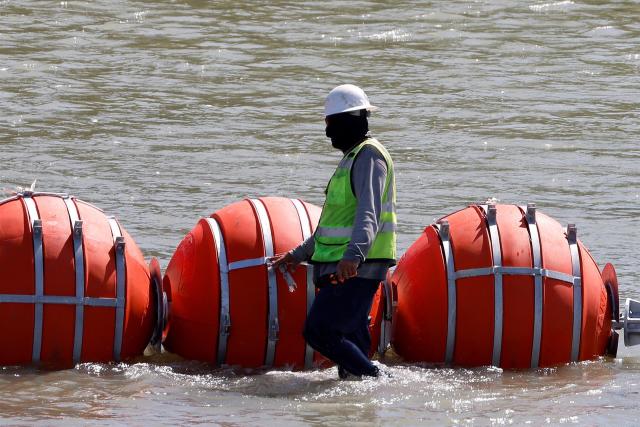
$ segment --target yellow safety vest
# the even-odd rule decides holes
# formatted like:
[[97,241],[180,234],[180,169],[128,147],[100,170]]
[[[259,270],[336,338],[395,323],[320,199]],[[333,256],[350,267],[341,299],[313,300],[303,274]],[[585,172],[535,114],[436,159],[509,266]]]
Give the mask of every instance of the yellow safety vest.
[[365,146],[370,145],[380,152],[384,158],[387,166],[387,173],[382,198],[382,205],[378,223],[378,232],[366,256],[366,261],[388,261],[395,264],[396,256],[396,231],[397,219],[395,211],[396,197],[393,162],[387,150],[376,139],[368,138],[345,154],[329,182],[326,192],[326,199],[315,234],[315,250],[311,262],[336,262],[342,259],[351,238],[357,206],[357,201],[351,186],[351,170],[356,156]]

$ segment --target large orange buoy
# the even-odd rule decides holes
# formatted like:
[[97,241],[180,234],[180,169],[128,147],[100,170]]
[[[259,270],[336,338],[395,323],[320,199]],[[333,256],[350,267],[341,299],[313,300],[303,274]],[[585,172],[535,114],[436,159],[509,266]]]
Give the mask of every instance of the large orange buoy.
[[[230,205],[199,221],[179,245],[166,270],[163,283],[169,305],[168,323],[165,329],[164,348],[187,358],[205,361],[217,366],[238,366],[247,368],[272,367],[310,368],[324,362],[305,342],[302,333],[306,316],[315,296],[311,266],[301,265],[292,273],[272,269],[267,266],[267,257],[290,250],[312,234],[319,218],[320,208],[296,199],[266,197],[258,199],[247,199]],[[372,347],[377,346],[382,310],[379,293],[372,311],[372,324],[375,330]],[[289,288],[295,284],[297,288],[292,293]]]
[[71,366],[78,362],[116,361],[142,354],[148,342],[155,324],[157,314],[153,304],[149,270],[138,247],[116,219],[107,216],[98,208],[67,195],[44,193],[23,192],[0,202],[0,333],[4,342],[0,354],[0,365],[22,365],[31,364],[55,368]]
[[576,236],[576,227],[570,224],[565,231],[557,221],[537,212],[533,203],[525,207],[489,204],[474,205],[445,217],[427,228],[401,259],[391,278],[391,286],[397,293],[397,305],[393,321],[392,343],[396,352],[407,360],[463,366],[495,365],[505,368],[536,368],[589,359],[605,354],[608,348],[615,354],[616,334],[612,332],[612,317],[618,315],[617,284],[612,268],[607,270],[605,283],[594,260]]

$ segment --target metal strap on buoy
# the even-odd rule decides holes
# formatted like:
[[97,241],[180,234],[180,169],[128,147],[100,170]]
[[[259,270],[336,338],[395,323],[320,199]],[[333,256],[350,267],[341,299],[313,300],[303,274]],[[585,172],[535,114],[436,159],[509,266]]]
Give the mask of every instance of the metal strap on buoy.
[[[114,358],[119,361],[124,321],[125,290],[126,286],[124,242],[119,225],[113,217],[108,219],[114,240],[114,247],[116,259],[116,298],[85,297],[85,280],[86,272],[83,238],[83,222],[80,218],[75,199],[67,194],[25,191],[2,201],[0,204],[19,199],[23,201],[31,227],[33,240],[35,289],[34,295],[14,294],[0,294],[0,303],[34,304],[34,328],[32,352],[32,363],[39,363],[41,355],[43,331],[43,304],[75,305],[75,320],[73,354],[73,362],[78,364],[81,360],[84,324],[84,306],[101,307],[111,307],[116,308],[116,321],[114,343]],[[75,276],[75,296],[44,295],[44,262],[42,220],[39,216],[35,196],[61,197],[67,209],[72,230]]]
[[566,234],[571,254],[573,279],[573,326],[572,341],[571,360],[574,362],[578,360],[579,354],[581,336],[582,316],[582,280],[581,275],[579,250],[577,242],[577,229],[575,224],[568,224]]
[[21,195],[15,194],[15,195],[8,197],[4,199],[0,200],[0,206],[7,203],[12,201],[17,200],[21,197]]
[[383,318],[381,327],[380,340],[378,348],[378,354],[383,357],[391,341],[393,314],[393,306],[394,302],[393,297],[393,291],[391,282],[386,278],[382,283],[382,287],[384,294],[384,303]]
[[[539,364],[542,334],[543,296],[543,284],[541,275],[534,275],[534,323],[531,362],[530,364],[531,368],[537,368]],[[536,204],[530,203],[525,207],[520,208],[524,214],[530,238],[532,253],[532,265],[534,269],[541,269],[542,265],[541,250],[541,246],[536,217]]]
[[25,192],[22,199],[26,207],[28,218],[31,225],[33,242],[35,283],[34,308],[34,327],[32,353],[32,362],[36,365],[40,360],[42,341],[43,313],[43,305],[42,298],[44,295],[44,261],[43,246],[42,221],[39,216],[35,202],[32,197],[33,193],[29,192]]
[[481,207],[484,211],[490,235],[492,252],[493,264],[497,269],[494,275],[494,334],[493,341],[492,364],[495,366],[500,366],[503,327],[503,294],[502,273],[500,269],[502,268],[502,259],[500,239],[496,216],[497,212],[495,204],[491,204]]
[[230,333],[231,325],[230,312],[228,267],[225,243],[221,229],[217,221],[213,218],[207,218],[206,220],[212,232],[218,263],[220,275],[220,302],[219,325],[219,334],[217,354],[217,365],[221,366],[225,363],[228,337]]
[[454,263],[453,252],[451,245],[449,223],[447,220],[443,220],[435,226],[439,234],[444,255],[447,275],[447,290],[448,312],[445,363],[450,365],[453,360],[454,349],[455,345],[456,325],[456,275]]
[[[77,299],[84,299],[85,281],[85,262],[83,244],[83,221],[79,219],[79,214],[75,203],[71,197],[64,197],[63,200],[67,209],[72,227],[72,231],[74,251],[75,285],[75,295]],[[75,327],[74,332],[73,363],[79,363],[81,356],[83,335],[84,317],[84,304],[77,304],[75,310]]]
[[[297,212],[301,226],[303,240],[305,241],[312,235],[311,230],[311,223],[308,214],[301,201],[297,199],[290,199],[292,202]],[[306,299],[307,303],[306,310],[307,316],[315,298],[315,287],[313,281],[313,266],[310,264],[306,266],[307,281],[306,292]],[[305,353],[305,369],[311,369],[313,366],[313,361],[314,349],[308,344],[306,344]]]
[[446,265],[448,301],[448,325],[445,361],[448,365],[452,362],[455,343],[456,305],[456,283],[457,279],[495,275],[494,285],[495,293],[494,319],[495,323],[492,362],[495,366],[499,366],[502,335],[503,318],[502,275],[530,276],[534,277],[534,328],[531,367],[536,368],[539,363],[542,329],[543,297],[542,278],[548,278],[572,284],[574,307],[571,361],[578,361],[579,354],[582,312],[582,283],[580,267],[580,259],[575,225],[570,224],[566,230],[572,259],[572,274],[542,268],[540,238],[535,218],[535,204],[528,204],[526,209],[522,208],[528,226],[532,247],[533,267],[503,267],[500,250],[499,231],[495,218],[495,213],[489,213],[496,205],[479,206],[486,212],[494,266],[455,271],[453,251],[451,245],[448,220],[443,220],[435,226],[439,234]]
[[115,361],[120,361],[122,345],[124,324],[126,284],[125,241],[118,223],[114,217],[107,218],[113,236],[115,257],[116,275],[116,304],[115,329],[113,351],[113,356]]
[[[276,345],[279,335],[278,306],[278,293],[275,269],[267,268],[269,310],[268,311],[268,335],[265,361],[264,365],[270,368],[273,364],[275,356]],[[259,199],[249,199],[257,215],[261,230],[264,245],[265,259],[274,256],[274,252],[271,225],[265,206]]]
[[[265,362],[265,367],[271,367],[274,362],[276,346],[279,335],[278,302],[278,295],[276,273],[275,269],[269,267],[269,259],[274,256],[274,248],[272,236],[271,223],[264,205],[259,199],[248,199],[254,208],[260,227],[265,250],[265,256],[228,262],[224,237],[220,226],[215,218],[205,218],[212,232],[220,273],[220,324],[217,354],[217,365],[222,366],[225,362],[227,350],[227,344],[231,329],[229,289],[229,272],[240,269],[262,266],[267,266],[268,292],[269,309],[268,314],[268,335]],[[305,240],[311,236],[311,222],[301,201],[294,199],[290,199],[296,209],[300,222],[302,233]],[[315,288],[313,284],[313,267],[306,263],[300,263],[307,267],[307,315],[315,296]],[[313,367],[313,349],[307,345],[305,352],[305,368]]]

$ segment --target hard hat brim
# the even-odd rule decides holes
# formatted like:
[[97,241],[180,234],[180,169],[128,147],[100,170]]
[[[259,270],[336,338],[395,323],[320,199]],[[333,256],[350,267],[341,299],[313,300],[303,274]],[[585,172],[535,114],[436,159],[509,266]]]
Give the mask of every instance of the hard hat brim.
[[379,108],[377,106],[371,105],[367,105],[369,106],[357,106],[353,107],[333,113],[325,115],[325,117],[328,117],[333,115],[345,113],[364,109],[368,111],[377,111]]

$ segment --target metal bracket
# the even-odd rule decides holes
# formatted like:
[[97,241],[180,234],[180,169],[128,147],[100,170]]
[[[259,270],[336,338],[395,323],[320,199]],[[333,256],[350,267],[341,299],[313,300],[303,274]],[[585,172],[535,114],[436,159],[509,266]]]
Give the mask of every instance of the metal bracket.
[[566,233],[569,244],[576,244],[577,242],[577,228],[575,224],[568,224]]
[[225,362],[227,350],[227,342],[228,334],[221,334],[222,326],[227,321],[230,325],[230,310],[228,266],[225,242],[221,229],[218,223],[214,218],[210,217],[205,219],[211,231],[219,269],[220,287],[220,310],[218,314],[219,318],[219,332],[218,347],[216,350],[216,362],[218,366],[222,366]]
[[487,207],[487,219],[490,221],[495,221],[495,219],[497,215],[497,209],[495,204],[488,204]]
[[118,253],[123,253],[125,248],[125,240],[123,236],[117,236],[115,240],[115,245],[116,251],[120,252]]
[[624,331],[624,340],[625,346],[634,346],[640,344],[640,302],[627,298],[625,304],[625,310],[622,319],[622,323]]
[[535,224],[536,222],[536,204],[534,203],[528,203],[526,207],[526,214],[525,212],[527,222],[530,224]]
[[114,240],[115,263],[116,283],[116,294],[115,325],[113,351],[113,356],[114,360],[119,362],[121,359],[121,353],[123,341],[125,312],[126,286],[126,267],[125,240],[120,227],[117,221],[114,217],[107,218]]
[[231,331],[231,326],[230,315],[226,314],[222,316],[220,325],[220,329],[219,333],[221,337],[222,336],[226,337],[230,335]]
[[391,283],[385,279],[382,284],[384,299],[383,318],[381,326],[380,339],[378,347],[378,354],[383,357],[390,344],[391,339],[391,335],[393,315],[393,292]]
[[278,341],[279,337],[279,322],[277,317],[273,318],[269,328],[269,340],[272,341]]
[[[268,338],[264,364],[267,368],[273,366],[276,350],[279,329],[278,322],[278,291],[276,274],[274,269],[267,269],[268,295],[269,308],[268,311]],[[259,199],[248,199],[249,203],[253,206],[254,211],[261,230],[263,246],[264,246],[264,256],[268,258],[274,256],[274,246],[271,223],[264,203]]]
[[491,203],[486,206],[486,221],[491,244],[494,267],[494,329],[492,359],[493,366],[500,366],[503,329],[503,314],[504,310],[503,297],[502,258],[499,228],[497,222],[497,208],[495,204]]
[[568,224],[566,233],[570,251],[572,263],[573,285],[573,317],[572,340],[571,361],[577,361],[579,357],[581,334],[581,328],[583,307],[582,292],[582,283],[580,263],[580,256],[577,241],[577,229],[575,224]]
[[456,292],[456,281],[454,257],[450,239],[450,226],[448,220],[442,220],[436,227],[440,237],[441,245],[446,266],[447,278],[447,334],[446,342],[445,363],[449,365],[453,362],[456,336],[457,305]]
[[82,236],[83,232],[83,222],[82,220],[78,220],[74,222],[73,227],[73,232],[75,236]]
[[32,224],[33,232],[35,236],[41,236],[43,231],[43,229],[42,220],[40,219],[35,219]]
[[449,240],[450,234],[450,226],[448,220],[444,220],[439,223],[439,230],[442,237],[448,240]]
[[[310,219],[302,202],[297,199],[290,199],[296,210],[301,228],[303,240],[307,240],[312,235],[312,228]],[[313,281],[313,265],[306,265],[306,313],[309,314],[312,305],[315,298],[315,287]],[[305,369],[311,369],[313,365],[314,349],[307,343],[305,347],[305,361],[304,363]]]

